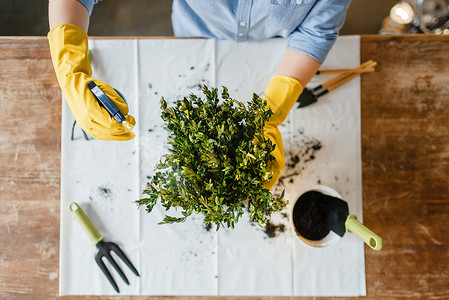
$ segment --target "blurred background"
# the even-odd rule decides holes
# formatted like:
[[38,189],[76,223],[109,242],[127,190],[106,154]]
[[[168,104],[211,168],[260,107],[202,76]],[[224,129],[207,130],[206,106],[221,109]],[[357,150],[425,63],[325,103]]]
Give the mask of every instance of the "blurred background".
[[[424,33],[449,34],[449,10],[446,0],[352,0],[347,15],[345,25],[339,33],[343,35],[362,34],[426,32]],[[89,29],[89,35],[94,36],[173,36],[170,18],[172,0],[105,0],[95,5]],[[48,33],[48,23],[47,14],[48,0],[0,0],[0,36],[42,36]],[[418,21],[416,18],[417,14],[421,16]]]

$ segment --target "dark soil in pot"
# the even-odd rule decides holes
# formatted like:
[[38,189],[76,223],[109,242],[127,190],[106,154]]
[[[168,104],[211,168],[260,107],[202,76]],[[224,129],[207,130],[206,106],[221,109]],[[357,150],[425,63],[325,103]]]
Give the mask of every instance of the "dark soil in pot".
[[293,222],[297,232],[303,237],[310,240],[320,240],[328,234],[330,230],[327,224],[327,209],[322,193],[315,191],[309,191],[299,197],[293,209]]

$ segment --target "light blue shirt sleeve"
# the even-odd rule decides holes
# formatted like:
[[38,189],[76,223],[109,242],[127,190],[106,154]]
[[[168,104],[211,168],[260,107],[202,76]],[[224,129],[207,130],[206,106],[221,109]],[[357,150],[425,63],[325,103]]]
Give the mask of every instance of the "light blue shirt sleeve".
[[323,63],[328,53],[333,45],[344,22],[347,9],[350,3],[350,0],[318,0],[303,21],[288,37],[288,43],[287,48],[293,49],[307,54],[321,63]]
[[89,16],[91,15],[93,8],[94,5],[98,3],[99,0],[78,0],[78,2],[79,2],[85,6],[89,14]]

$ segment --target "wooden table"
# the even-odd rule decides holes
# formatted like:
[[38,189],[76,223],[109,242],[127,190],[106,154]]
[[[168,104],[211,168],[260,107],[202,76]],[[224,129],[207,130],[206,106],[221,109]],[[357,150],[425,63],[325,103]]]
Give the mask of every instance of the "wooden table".
[[[377,252],[366,248],[367,299],[449,299],[449,37],[416,35],[402,36],[373,36],[361,37],[361,61],[372,59],[379,63],[376,72],[362,75],[362,139],[364,224],[385,238],[384,250]],[[0,38],[0,106],[3,116],[0,129],[0,299],[58,299],[60,155],[61,95],[52,66],[46,37],[26,38]],[[208,297],[180,297],[179,299],[203,299]],[[155,299],[174,299],[178,297],[151,297]],[[250,296],[251,300],[264,298]],[[140,297],[121,297],[125,299]]]

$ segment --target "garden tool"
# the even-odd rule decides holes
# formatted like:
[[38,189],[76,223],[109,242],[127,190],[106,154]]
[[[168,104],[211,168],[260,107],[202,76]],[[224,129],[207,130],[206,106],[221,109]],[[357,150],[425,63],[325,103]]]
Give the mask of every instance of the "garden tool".
[[369,72],[373,72],[377,62],[370,60],[353,69],[328,70],[318,71],[317,74],[321,74],[338,72],[342,71],[342,74],[331,79],[319,85],[312,89],[304,88],[297,101],[299,103],[298,108],[306,106],[318,101],[318,98],[326,94],[363,73]]
[[351,68],[349,69],[330,69],[318,70],[315,74],[315,75],[328,74],[348,73],[354,72],[355,68]]
[[355,234],[374,250],[381,250],[383,246],[383,240],[377,235],[358,221],[356,215],[349,215],[349,210],[348,203],[342,199],[322,194],[323,199],[326,203],[327,213],[327,224],[330,229],[342,238],[346,231],[351,232]]
[[131,270],[135,275],[140,277],[139,273],[121,249],[115,243],[103,241],[103,238],[91,222],[77,203],[73,202],[69,206],[70,211],[86,233],[94,245],[96,245],[99,250],[95,258],[96,262],[111,284],[117,293],[120,293],[118,286],[101,258],[105,257],[108,260],[126,284],[130,285],[126,276],[115,261],[111,255],[112,250]]

